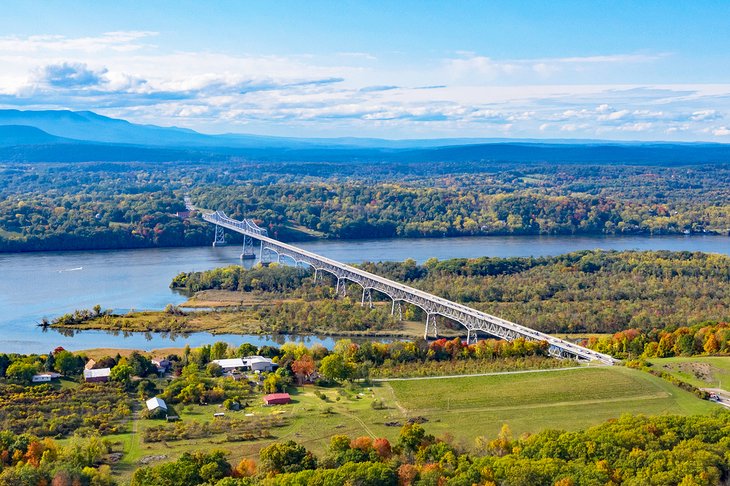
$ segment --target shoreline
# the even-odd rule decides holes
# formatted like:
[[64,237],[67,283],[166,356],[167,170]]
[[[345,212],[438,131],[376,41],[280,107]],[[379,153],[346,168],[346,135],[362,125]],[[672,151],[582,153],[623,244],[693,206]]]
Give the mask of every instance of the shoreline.
[[[371,242],[394,241],[455,239],[462,238],[467,239],[490,238],[582,238],[605,239],[638,238],[654,238],[658,239],[682,237],[691,238],[730,238],[730,233],[722,230],[713,230],[702,233],[695,233],[685,234],[681,232],[653,234],[648,232],[626,233],[576,233],[566,234],[560,233],[556,234],[552,233],[503,233],[468,235],[403,236],[393,236],[382,238],[364,238],[360,239],[344,238],[318,238],[314,237],[305,239],[283,239],[278,241],[289,244],[319,242]],[[127,246],[96,248],[92,247],[67,249],[26,249],[10,251],[0,249],[0,255],[51,253],[100,252],[177,249],[188,248],[206,248],[211,245],[205,244],[203,245],[177,245],[155,246]],[[241,246],[236,243],[224,246]]]

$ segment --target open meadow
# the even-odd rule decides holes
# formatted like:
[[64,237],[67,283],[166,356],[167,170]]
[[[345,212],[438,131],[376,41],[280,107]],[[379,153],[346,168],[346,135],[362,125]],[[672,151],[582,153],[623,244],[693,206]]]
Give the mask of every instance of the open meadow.
[[721,388],[726,391],[730,391],[730,357],[710,356],[704,356],[700,357],[683,357],[661,358],[651,359],[650,362],[657,368],[667,372],[678,378],[699,388]]
[[[585,367],[585,368],[449,378],[407,379],[375,382],[371,385],[332,388],[313,386],[290,388],[292,404],[264,407],[259,397],[252,398],[242,411],[225,411],[225,418],[214,418],[212,414],[223,411],[218,405],[175,405],[182,422],[168,424],[163,421],[143,419],[136,413],[126,433],[110,436],[110,440],[119,442],[124,452],[123,460],[114,468],[126,478],[141,464],[174,459],[185,451],[223,449],[230,452],[229,461],[234,464],[244,457],[256,459],[260,449],[273,442],[292,439],[318,454],[323,453],[333,435],[384,437],[395,442],[401,426],[410,419],[425,420],[423,427],[436,436],[451,435],[457,443],[472,446],[476,436],[495,437],[503,424],[508,424],[515,436],[528,432],[534,433],[547,428],[576,430],[628,414],[670,414],[689,415],[712,412],[716,406],[647,373],[621,367]],[[259,420],[274,415],[281,425],[268,428],[268,437],[241,441],[229,432],[212,434],[208,437],[150,442],[144,440],[146,428],[162,426],[170,430],[194,422],[211,424],[216,421]]]

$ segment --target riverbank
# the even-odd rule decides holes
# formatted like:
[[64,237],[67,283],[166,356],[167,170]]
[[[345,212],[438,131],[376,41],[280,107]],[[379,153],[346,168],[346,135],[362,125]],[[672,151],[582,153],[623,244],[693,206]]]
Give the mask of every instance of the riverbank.
[[[320,306],[329,306],[330,302],[306,302],[300,299],[281,299],[270,293],[258,292],[243,292],[219,290],[207,290],[196,293],[178,307],[170,306],[164,311],[132,311],[122,314],[113,313],[89,318],[77,323],[59,322],[53,323],[49,327],[57,330],[82,331],[89,330],[117,332],[186,334],[204,332],[213,335],[281,335],[295,334],[303,336],[310,335],[349,338],[417,338],[423,335],[424,323],[417,321],[390,321],[386,327],[374,325],[366,329],[333,329],[326,320],[312,323],[291,322],[284,326],[269,323],[266,318],[286,304],[297,306],[307,305]],[[343,306],[345,311],[363,312],[361,305],[348,301],[338,301],[337,305]],[[450,338],[462,335],[459,331],[444,328],[439,335]],[[386,303],[376,302],[375,311],[387,315]]]
[[[58,346],[73,349],[106,346],[152,349],[180,345],[181,337],[162,333],[134,333],[91,331],[76,333],[41,332],[36,325],[42,318],[52,319],[66,313],[98,304],[123,315],[130,310],[163,310],[167,304],[180,305],[190,298],[168,288],[171,281],[180,272],[200,271],[239,264],[249,267],[257,263],[253,260],[240,261],[241,247],[232,245],[225,247],[195,247],[158,249],[0,254],[0,265],[4,277],[0,283],[0,329],[3,337],[0,352],[31,352],[44,353]],[[316,241],[299,244],[301,248],[346,263],[387,260],[400,262],[410,257],[420,264],[432,257],[442,260],[453,258],[553,256],[573,251],[601,248],[607,250],[664,250],[730,254],[727,237],[693,236],[633,237],[484,237],[386,240]],[[184,340],[197,345],[211,338],[208,334],[198,333]],[[230,335],[231,342],[238,342],[237,335]],[[295,335],[286,337],[295,341]],[[422,327],[415,333],[421,335]],[[278,341],[281,334],[273,336]]]

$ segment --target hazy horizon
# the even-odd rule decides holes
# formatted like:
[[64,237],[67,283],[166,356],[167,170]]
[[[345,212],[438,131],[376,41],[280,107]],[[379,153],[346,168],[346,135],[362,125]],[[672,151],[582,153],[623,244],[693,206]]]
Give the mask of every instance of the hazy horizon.
[[730,17],[730,5],[706,1],[683,4],[638,4],[634,2],[460,2],[456,4],[413,2],[269,3],[129,2],[119,5],[85,1],[57,3],[11,0],[0,7],[0,54],[4,68],[0,76],[0,108],[88,110],[137,123],[188,128],[208,134],[237,133],[304,138],[364,137],[394,140],[448,138],[575,139],[626,141],[730,141],[730,69],[725,48],[730,42],[724,19]]

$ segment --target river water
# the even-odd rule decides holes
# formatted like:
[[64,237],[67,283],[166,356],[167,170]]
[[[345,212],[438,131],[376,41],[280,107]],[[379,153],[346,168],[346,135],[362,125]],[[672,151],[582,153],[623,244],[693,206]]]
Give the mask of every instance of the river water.
[[[208,247],[129,250],[0,254],[0,352],[40,353],[47,352],[58,346],[73,350],[101,347],[152,349],[165,347],[196,346],[216,340],[223,340],[235,345],[245,342],[256,344],[279,344],[288,339],[331,346],[333,338],[310,336],[265,336],[211,335],[207,333],[197,333],[186,336],[172,336],[155,333],[112,334],[107,332],[85,331],[68,336],[52,330],[44,331],[36,325],[42,317],[52,318],[67,312],[100,304],[104,308],[121,310],[163,309],[168,303],[179,304],[187,299],[167,287],[174,276],[182,271],[197,271],[239,263],[240,246]],[[730,238],[721,236],[664,236],[660,237],[481,237],[437,239],[403,239],[343,241],[317,241],[298,244],[302,248],[347,263],[388,260],[400,261],[410,257],[421,263],[431,257],[441,258],[496,256],[500,257],[553,255],[584,249],[687,250],[730,254]]]

